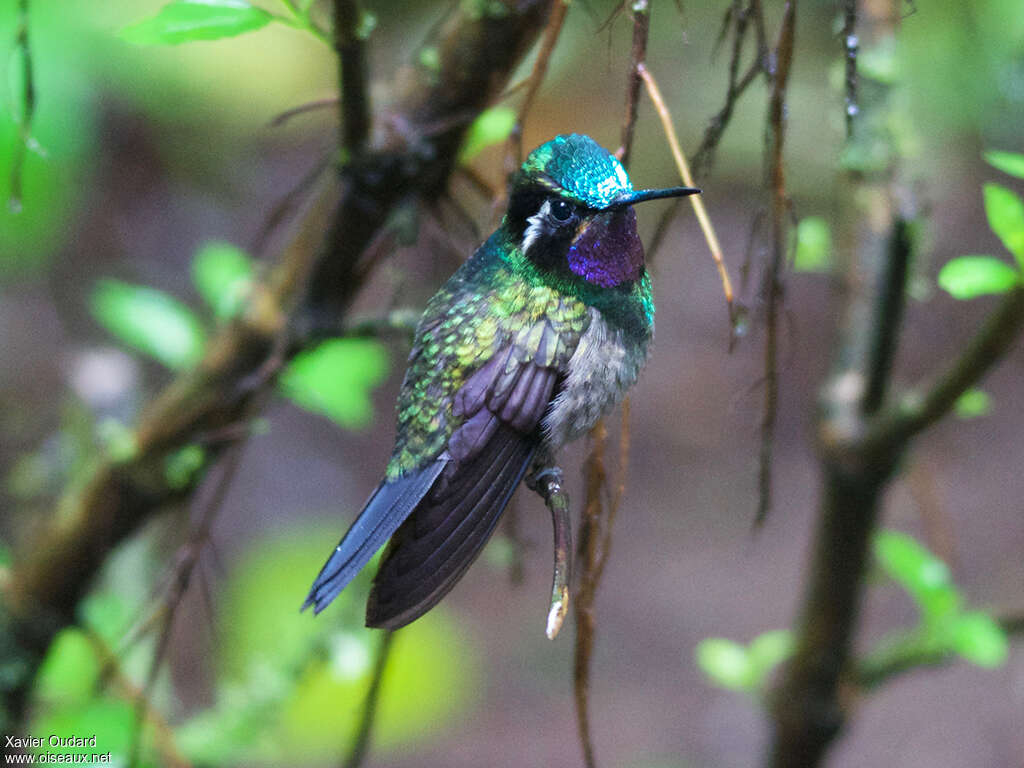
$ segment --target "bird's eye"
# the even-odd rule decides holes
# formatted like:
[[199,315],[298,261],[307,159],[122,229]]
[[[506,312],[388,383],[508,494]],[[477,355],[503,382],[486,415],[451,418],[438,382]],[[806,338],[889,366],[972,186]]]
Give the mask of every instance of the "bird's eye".
[[549,212],[552,219],[557,222],[562,223],[568,222],[574,216],[574,209],[572,205],[566,201],[561,199],[556,199],[551,202]]

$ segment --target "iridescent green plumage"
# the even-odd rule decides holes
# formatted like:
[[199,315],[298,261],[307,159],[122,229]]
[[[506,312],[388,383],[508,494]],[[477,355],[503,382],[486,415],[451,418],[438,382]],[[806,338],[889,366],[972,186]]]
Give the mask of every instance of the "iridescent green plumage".
[[635,192],[620,162],[585,135],[559,136],[532,152],[512,182],[509,207],[500,227],[430,300],[418,327],[398,403],[398,433],[385,478],[315,581],[306,603],[319,611],[330,602],[389,536],[392,540],[376,578],[367,611],[367,625],[397,628],[417,618],[447,593],[478,554],[531,462],[551,460],[555,450],[589,430],[635,381],[645,360],[653,328],[654,305],[631,204],[644,200],[692,192],[678,189]]

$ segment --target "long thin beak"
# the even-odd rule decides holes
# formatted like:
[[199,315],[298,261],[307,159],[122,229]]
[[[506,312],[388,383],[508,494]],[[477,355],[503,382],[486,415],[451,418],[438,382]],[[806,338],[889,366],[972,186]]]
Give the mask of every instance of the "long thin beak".
[[697,188],[687,187],[674,187],[670,188],[638,190],[631,193],[622,195],[606,206],[605,210],[620,208],[651,200],[700,194],[701,190]]

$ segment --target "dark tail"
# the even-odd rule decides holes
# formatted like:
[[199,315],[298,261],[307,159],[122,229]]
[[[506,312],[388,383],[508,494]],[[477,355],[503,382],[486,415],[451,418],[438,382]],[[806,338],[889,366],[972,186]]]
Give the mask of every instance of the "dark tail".
[[312,606],[317,615],[343,590],[409,516],[431,488],[447,462],[440,459],[419,470],[391,482],[383,481],[370,498],[359,516],[331,555],[315,580],[301,609]]
[[535,435],[526,436],[502,424],[480,454],[457,468],[452,477],[444,476],[398,530],[381,562],[367,606],[366,626],[394,629],[404,626],[424,614],[451,590],[482,550],[530,463],[539,443]]

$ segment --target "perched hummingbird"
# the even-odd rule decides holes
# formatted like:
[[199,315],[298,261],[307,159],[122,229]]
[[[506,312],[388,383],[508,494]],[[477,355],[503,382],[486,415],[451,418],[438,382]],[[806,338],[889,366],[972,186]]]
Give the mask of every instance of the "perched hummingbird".
[[366,626],[397,629],[420,617],[447,594],[479,555],[526,470],[547,468],[560,447],[584,434],[623,397],[645,363],[653,328],[653,296],[632,204],[700,192],[686,187],[635,191],[621,163],[586,135],[561,135],[532,151],[512,180],[507,211],[499,227],[430,300],[419,323],[397,406],[397,439],[384,478],[317,577],[303,606],[321,612],[348,584],[390,537],[367,603]]

